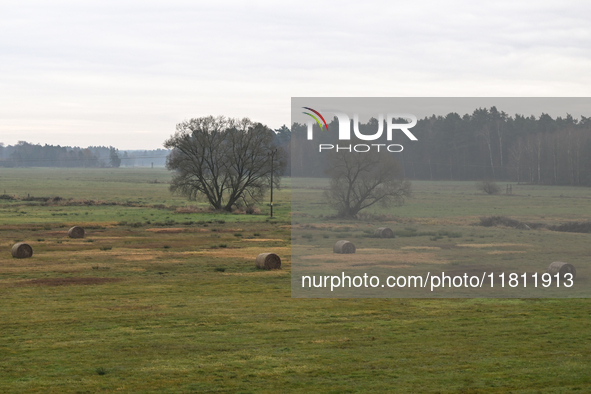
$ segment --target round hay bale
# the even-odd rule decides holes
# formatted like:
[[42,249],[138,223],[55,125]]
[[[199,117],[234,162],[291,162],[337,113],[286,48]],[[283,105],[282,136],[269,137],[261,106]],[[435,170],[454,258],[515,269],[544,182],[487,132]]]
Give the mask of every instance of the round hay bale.
[[375,236],[381,238],[394,238],[394,234],[391,228],[385,227],[380,227],[382,228],[378,228],[375,232]]
[[334,253],[345,254],[351,254],[355,253],[356,249],[354,244],[346,240],[340,240],[335,243],[335,244],[333,249]]
[[572,274],[573,281],[576,275],[576,270],[574,266],[570,264],[563,262],[552,262],[548,268],[547,272],[554,277],[558,272],[561,279],[565,279],[565,275],[568,273]]
[[264,269],[268,270],[275,269],[281,269],[281,260],[279,256],[273,253],[262,253],[257,256],[256,261],[256,267],[260,269]]
[[81,227],[77,226],[73,226],[75,227],[70,228],[68,232],[68,236],[71,238],[84,238],[85,234],[85,230]]
[[15,258],[28,258],[32,257],[33,253],[33,250],[31,246],[25,243],[21,242],[14,244],[11,250],[12,256]]

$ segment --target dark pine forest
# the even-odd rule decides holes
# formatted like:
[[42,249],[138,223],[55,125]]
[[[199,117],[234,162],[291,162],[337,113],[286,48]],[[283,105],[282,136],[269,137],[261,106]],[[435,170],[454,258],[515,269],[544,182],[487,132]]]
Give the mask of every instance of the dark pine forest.
[[[500,181],[511,181],[534,184],[591,186],[591,117],[576,119],[569,115],[553,118],[546,113],[538,117],[518,115],[511,116],[495,107],[477,109],[471,114],[450,113],[445,116],[433,116],[420,119],[412,131],[419,141],[411,141],[402,133],[395,134],[391,143],[404,145],[402,153],[394,153],[402,166],[405,178],[420,180],[462,180],[469,181],[486,179]],[[317,153],[319,143],[330,143],[326,131],[321,132],[316,125],[313,142],[306,139],[307,125],[294,123],[291,130],[290,146],[294,155],[301,159],[294,159],[291,176],[323,176],[326,155]],[[372,134],[378,129],[378,120],[372,119],[367,123],[359,126],[361,133]],[[338,122],[335,117],[328,126],[330,131],[338,130]],[[351,140],[352,145],[368,142]]]

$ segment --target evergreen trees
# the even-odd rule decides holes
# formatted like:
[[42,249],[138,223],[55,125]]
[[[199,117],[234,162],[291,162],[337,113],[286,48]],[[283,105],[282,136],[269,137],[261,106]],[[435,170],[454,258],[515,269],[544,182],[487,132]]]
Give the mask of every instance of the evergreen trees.
[[[511,116],[495,107],[477,109],[471,114],[450,113],[445,116],[433,116],[420,119],[412,131],[419,141],[410,141],[403,135],[396,136],[393,142],[403,145],[404,151],[394,154],[402,166],[404,176],[409,179],[426,180],[480,180],[485,179],[545,184],[591,186],[591,118],[574,119],[571,115],[554,118],[544,113],[540,117],[517,115]],[[318,152],[318,143],[331,143],[326,132],[320,132],[316,125],[313,142],[306,139],[307,125],[293,124],[291,137],[292,154],[297,156],[292,169],[292,176],[325,176],[326,155]],[[376,130],[376,122],[375,118],[359,128],[372,132]],[[328,125],[332,133],[339,129],[336,118]]]

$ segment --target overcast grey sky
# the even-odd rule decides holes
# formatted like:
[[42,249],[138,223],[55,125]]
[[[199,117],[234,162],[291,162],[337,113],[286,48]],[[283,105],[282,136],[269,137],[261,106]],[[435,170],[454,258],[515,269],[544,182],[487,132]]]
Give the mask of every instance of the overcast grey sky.
[[174,131],[176,123],[188,118],[208,115],[245,116],[275,128],[290,123],[290,98],[299,96],[591,96],[591,3],[587,1],[496,1],[483,4],[472,1],[334,1],[247,1],[184,2],[185,1],[25,1],[0,3],[0,141],[10,145],[20,141],[67,145],[112,145],[122,149],[158,148]]

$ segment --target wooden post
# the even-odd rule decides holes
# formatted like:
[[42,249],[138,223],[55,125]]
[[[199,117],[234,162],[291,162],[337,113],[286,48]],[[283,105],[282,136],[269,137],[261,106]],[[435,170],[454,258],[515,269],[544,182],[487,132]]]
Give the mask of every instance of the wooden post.
[[270,196],[270,216],[272,219],[273,215],[273,171],[274,157],[277,152],[277,148],[270,153],[271,161],[271,177]]

